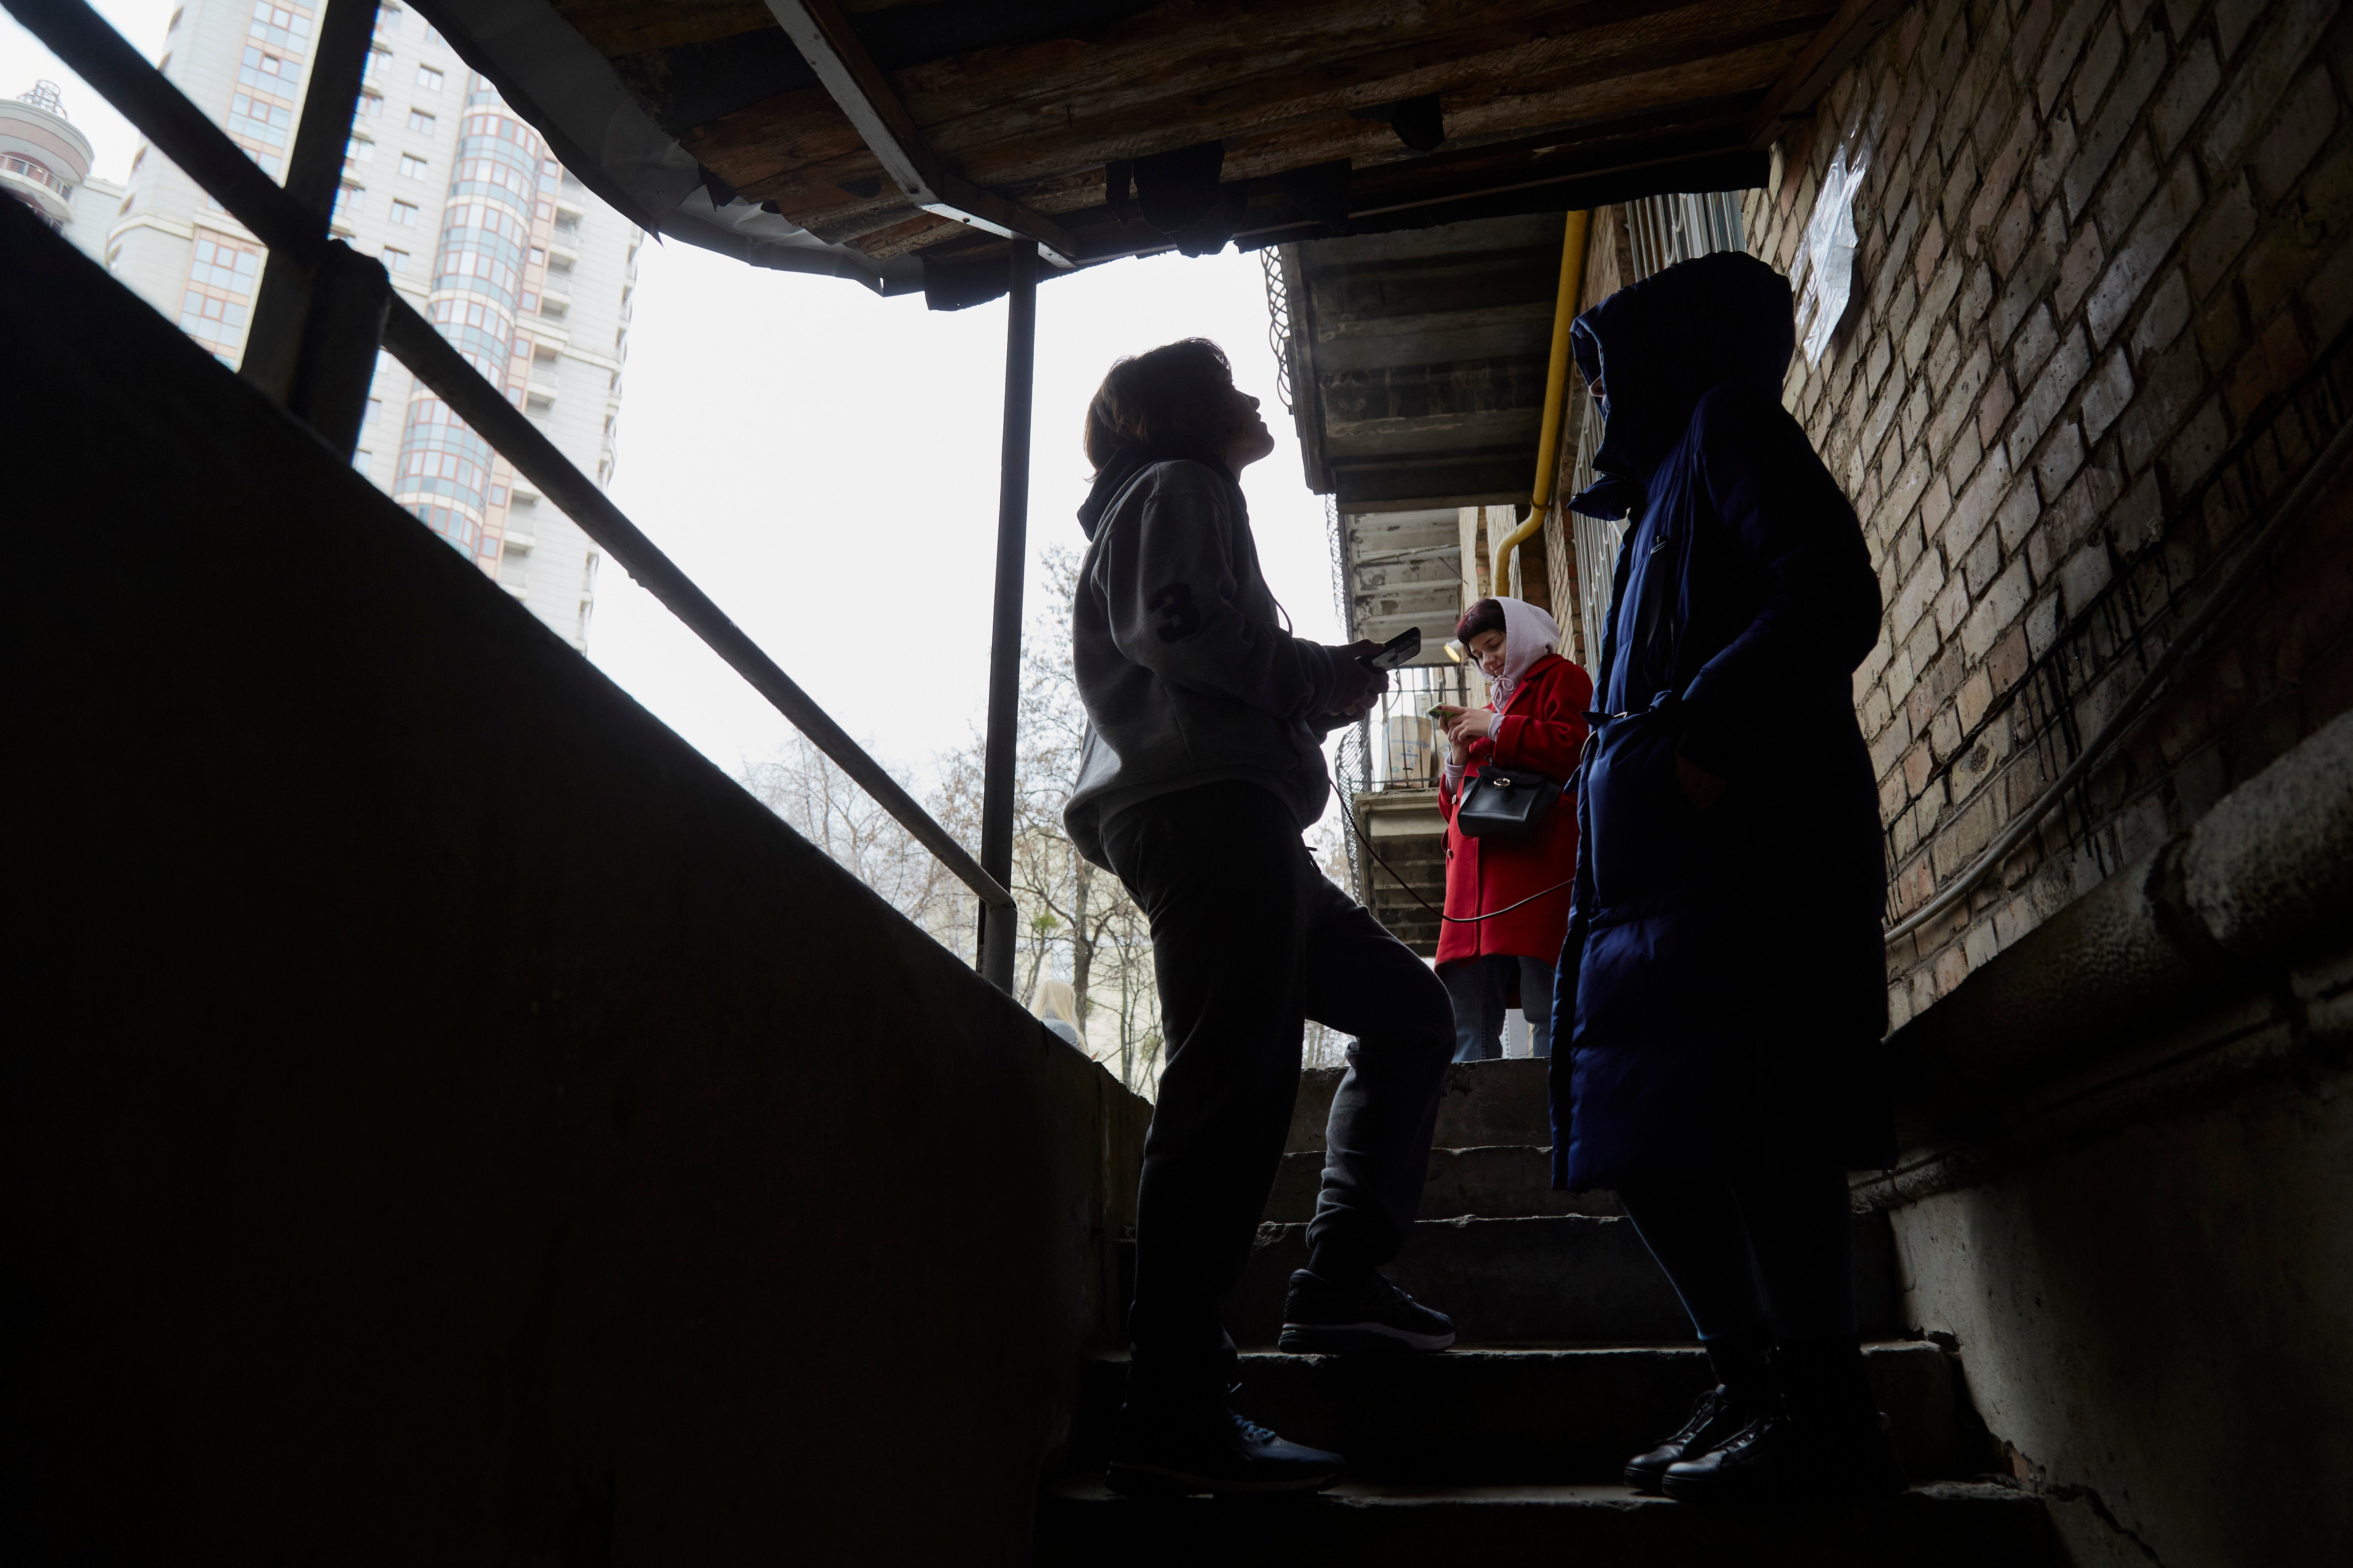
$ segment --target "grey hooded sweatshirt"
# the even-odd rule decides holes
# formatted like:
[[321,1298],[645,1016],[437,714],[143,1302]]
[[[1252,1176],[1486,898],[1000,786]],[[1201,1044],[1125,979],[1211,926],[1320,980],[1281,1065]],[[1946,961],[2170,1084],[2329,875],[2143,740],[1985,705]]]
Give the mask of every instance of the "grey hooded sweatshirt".
[[1219,781],[1245,780],[1264,785],[1288,805],[1303,829],[1320,819],[1330,790],[1321,744],[1337,693],[1346,689],[1352,660],[1347,651],[1298,639],[1283,629],[1260,566],[1240,488],[1220,466],[1189,458],[1158,461],[1134,453],[1106,465],[1081,517],[1090,534],[1074,605],[1073,652],[1077,684],[1088,718],[1078,781],[1063,816],[1073,844],[1090,861],[1105,866],[1101,824],[1121,809],[1159,795]]

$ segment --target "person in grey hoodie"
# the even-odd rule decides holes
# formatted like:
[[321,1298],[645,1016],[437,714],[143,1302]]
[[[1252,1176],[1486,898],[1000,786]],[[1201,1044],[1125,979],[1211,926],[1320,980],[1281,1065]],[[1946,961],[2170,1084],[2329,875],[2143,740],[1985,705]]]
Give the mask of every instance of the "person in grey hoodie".
[[1377,1270],[1401,1247],[1419,1200],[1453,1027],[1448,995],[1430,967],[1318,870],[1301,838],[1329,799],[1323,737],[1366,710],[1387,679],[1360,661],[1376,645],[1331,647],[1293,637],[1261,574],[1237,472],[1272,450],[1272,438],[1215,344],[1194,338],[1115,363],[1089,407],[1085,447],[1097,476],[1080,519],[1089,539],[1074,608],[1074,672],[1090,723],[1064,822],[1079,852],[1119,875],[1150,921],[1166,1053],[1141,1177],[1128,1392],[1113,1449],[1111,1483],[1124,1490],[1263,1491],[1320,1489],[1338,1474],[1339,1457],[1290,1443],[1233,1415],[1227,1401],[1236,1360],[1219,1305],[1240,1279],[1280,1163],[1297,1094],[1305,1018],[1356,1037],[1328,1121],[1326,1165],[1305,1268],[1292,1276],[1280,1344],[1300,1353],[1440,1350],[1453,1342],[1451,1321],[1398,1289]]

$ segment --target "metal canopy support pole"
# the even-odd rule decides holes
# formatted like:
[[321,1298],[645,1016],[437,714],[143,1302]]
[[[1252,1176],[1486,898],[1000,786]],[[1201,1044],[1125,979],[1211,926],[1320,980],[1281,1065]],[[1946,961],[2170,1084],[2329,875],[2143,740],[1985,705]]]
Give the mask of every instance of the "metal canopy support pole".
[[[349,457],[356,443],[389,300],[389,280],[381,265],[332,243],[315,259],[272,248],[263,273],[239,374]],[[285,191],[314,219],[323,237],[332,221],[345,151],[369,57],[377,0],[329,0],[322,23],[299,127],[287,166]]]
[[[1010,887],[1011,869],[1034,363],[1038,254],[1032,245],[1016,241],[1009,262],[1008,316],[1001,459],[1000,504],[984,767],[984,791],[980,858],[982,869],[1002,886]],[[1017,910],[1008,906],[983,908],[979,945],[980,970],[985,979],[1010,994],[1014,985]]]

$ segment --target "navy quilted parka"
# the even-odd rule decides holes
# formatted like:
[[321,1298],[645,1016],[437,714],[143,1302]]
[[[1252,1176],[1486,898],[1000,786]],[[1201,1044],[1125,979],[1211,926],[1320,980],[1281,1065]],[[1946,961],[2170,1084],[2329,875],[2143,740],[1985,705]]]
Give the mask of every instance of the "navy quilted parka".
[[[1882,601],[1854,511],[1778,396],[1794,342],[1788,280],[1745,253],[1720,253],[1681,263],[1609,297],[1577,320],[1573,340],[1581,372],[1606,395],[1598,482],[1570,504],[1588,515],[1630,518],[1604,629],[1595,730],[1582,773],[1579,875],[1554,1001],[1555,1184],[1579,1190],[1636,1173],[1688,1173],[1774,1162],[1874,1169],[1894,1158],[1881,1049],[1886,1017],[1881,920],[1886,882],[1874,780],[1852,705],[1851,676],[1876,641]],[[1704,811],[1694,807],[1677,780],[1676,755],[1729,784]]]

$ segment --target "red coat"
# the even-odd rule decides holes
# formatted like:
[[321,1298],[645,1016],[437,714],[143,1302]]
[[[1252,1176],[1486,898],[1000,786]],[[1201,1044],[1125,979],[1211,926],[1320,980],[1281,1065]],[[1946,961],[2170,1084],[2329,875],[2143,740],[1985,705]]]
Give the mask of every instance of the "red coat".
[[[1525,837],[1467,837],[1455,826],[1456,796],[1440,780],[1440,807],[1447,823],[1446,914],[1458,917],[1482,914],[1521,904],[1508,913],[1474,923],[1451,920],[1443,925],[1436,958],[1440,964],[1482,956],[1514,955],[1556,962],[1564,942],[1576,868],[1577,833],[1574,799],[1563,799],[1549,809],[1534,834]],[[1537,659],[1514,690],[1496,737],[1470,743],[1465,775],[1490,761],[1505,767],[1532,769],[1566,782],[1575,771],[1589,728],[1584,716],[1591,704],[1592,684],[1585,670],[1555,653]],[[1520,902],[1546,889],[1555,889],[1530,902]]]

